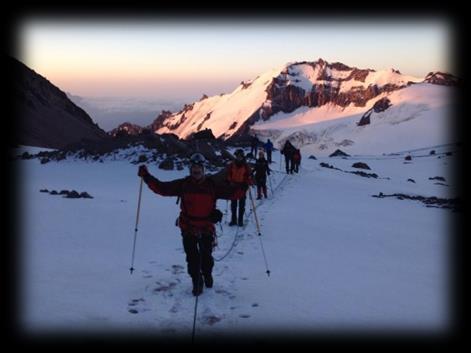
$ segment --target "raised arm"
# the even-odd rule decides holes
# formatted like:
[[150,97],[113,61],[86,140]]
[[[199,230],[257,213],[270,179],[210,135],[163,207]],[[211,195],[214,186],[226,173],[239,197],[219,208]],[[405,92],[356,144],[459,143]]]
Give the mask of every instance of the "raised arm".
[[160,195],[165,196],[181,196],[182,186],[184,179],[178,179],[171,181],[167,182],[163,182],[159,180],[150,174],[145,166],[140,166],[139,169],[138,176],[142,177],[144,181],[152,191]]

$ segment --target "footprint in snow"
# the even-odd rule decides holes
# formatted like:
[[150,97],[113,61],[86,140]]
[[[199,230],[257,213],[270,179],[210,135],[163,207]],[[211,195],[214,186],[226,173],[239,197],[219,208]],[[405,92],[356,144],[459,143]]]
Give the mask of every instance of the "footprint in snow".
[[172,265],[171,270],[173,275],[174,274],[179,274],[184,273],[184,267],[180,265]]
[[218,322],[222,320],[222,318],[214,315],[207,315],[209,316],[205,316],[200,320],[202,321],[206,324],[211,326]]
[[132,299],[128,304],[128,312],[134,314],[136,314],[140,312],[148,311],[151,309],[145,309],[145,308],[141,310],[139,307],[139,311],[137,307],[137,306],[146,301],[142,298],[137,298],[139,299]]
[[244,318],[250,318],[250,315],[246,314],[242,314],[240,315],[239,316],[239,317]]
[[153,289],[154,294],[155,293],[162,292],[166,292],[174,288],[177,284],[177,282],[171,282],[167,284],[163,284],[159,282],[155,282],[158,286]]

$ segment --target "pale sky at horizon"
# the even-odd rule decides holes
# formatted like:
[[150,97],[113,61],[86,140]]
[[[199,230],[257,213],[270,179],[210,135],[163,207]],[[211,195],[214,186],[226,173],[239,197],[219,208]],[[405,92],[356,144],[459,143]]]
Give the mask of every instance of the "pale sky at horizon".
[[394,68],[404,74],[423,77],[430,71],[445,71],[453,73],[452,60],[452,30],[447,22],[442,19],[415,21],[383,21],[371,22],[364,19],[356,21],[338,20],[295,20],[291,18],[287,21],[250,21],[242,22],[220,21],[208,22],[168,21],[73,21],[31,20],[23,22],[19,30],[19,51],[16,55],[18,59],[66,92],[87,97],[121,96],[199,99],[203,93],[210,95],[230,92],[243,80],[250,80],[262,73],[290,62],[301,61],[314,61],[321,57],[329,62],[341,62],[349,66],[379,70]]

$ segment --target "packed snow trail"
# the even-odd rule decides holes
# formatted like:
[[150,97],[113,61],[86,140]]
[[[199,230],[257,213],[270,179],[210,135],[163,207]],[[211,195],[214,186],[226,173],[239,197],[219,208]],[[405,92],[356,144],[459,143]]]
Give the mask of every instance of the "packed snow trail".
[[[446,173],[454,157],[433,156],[414,159],[408,165],[400,158],[382,158],[367,160],[372,170],[384,179],[373,179],[319,167],[321,161],[347,171],[358,156],[351,159],[331,158],[303,159],[301,173],[292,175],[279,173],[274,185],[284,176],[284,181],[272,197],[261,201],[257,209],[265,251],[270,265],[271,275],[267,278],[256,228],[252,216],[246,228],[240,231],[240,240],[231,253],[214,267],[214,288],[205,290],[199,299],[197,336],[227,334],[289,333],[351,330],[385,331],[394,329],[431,331],[446,327],[449,318],[447,290],[449,222],[453,222],[454,214],[447,210],[426,207],[418,202],[372,198],[373,194],[401,192],[450,197],[456,189]],[[26,176],[23,192],[28,202],[23,202],[24,226],[22,258],[22,325],[32,332],[96,332],[105,331],[186,336],[191,337],[194,303],[179,230],[173,223],[179,211],[174,199],[157,196],[146,188],[143,192],[133,276],[129,275],[129,259],[131,254],[139,183],[136,167],[127,163],[60,162],[41,165],[38,160],[21,161]],[[88,192],[95,198],[90,200],[71,200],[38,192],[43,187],[56,190],[73,188]],[[171,180],[185,175],[187,171],[162,171],[153,166],[150,171],[162,180]],[[236,231],[224,225],[224,234],[218,240],[222,252],[228,249],[233,240],[229,233]],[[436,176],[445,176],[448,186],[440,185],[429,178]],[[407,182],[408,177],[415,179],[416,183]]]

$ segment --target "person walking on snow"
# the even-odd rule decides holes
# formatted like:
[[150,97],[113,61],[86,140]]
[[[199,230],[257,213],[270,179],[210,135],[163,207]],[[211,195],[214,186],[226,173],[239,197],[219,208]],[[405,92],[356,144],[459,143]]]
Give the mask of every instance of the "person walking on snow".
[[251,140],[251,153],[253,157],[253,159],[256,159],[256,155],[258,146],[260,142],[257,136],[255,135],[254,135]]
[[[251,177],[251,169],[247,163],[242,149],[237,149],[234,155],[237,158],[227,166],[226,173],[227,171],[226,178],[229,183],[234,186],[241,185],[253,185],[253,181]],[[245,210],[246,198],[246,189],[233,197],[231,201],[231,219],[230,226],[238,225],[239,226],[243,226],[243,218]]]
[[292,158],[291,173],[293,173],[293,171],[297,173],[299,172],[299,168],[301,161],[301,156],[300,149],[295,149]]
[[224,182],[216,183],[210,176],[206,176],[204,172],[205,157],[197,152],[190,157],[190,175],[184,178],[166,182],[161,181],[150,174],[145,165],[139,167],[138,174],[152,191],[163,196],[178,196],[180,200],[180,214],[178,220],[178,225],[181,231],[183,245],[186,256],[187,268],[188,273],[191,277],[193,286],[192,292],[195,297],[203,292],[203,283],[208,289],[213,286],[212,270],[214,265],[212,253],[215,237],[215,230],[214,223],[220,220],[221,215],[216,209],[216,199],[231,199],[237,194],[247,191],[248,185],[240,184],[231,186]]
[[272,159],[273,143],[272,143],[269,138],[265,144],[264,143],[264,148],[267,155],[267,160],[270,165],[272,163]]
[[291,144],[289,140],[286,140],[285,144],[281,151],[281,152],[285,157],[285,161],[286,173],[288,174],[292,173],[292,158],[294,153],[295,147]]
[[259,157],[256,161],[253,173],[255,177],[255,183],[257,186],[257,199],[262,199],[262,191],[265,198],[267,198],[267,188],[266,183],[267,179],[267,175],[270,175],[270,170],[268,162],[265,158],[263,151],[259,151]]

